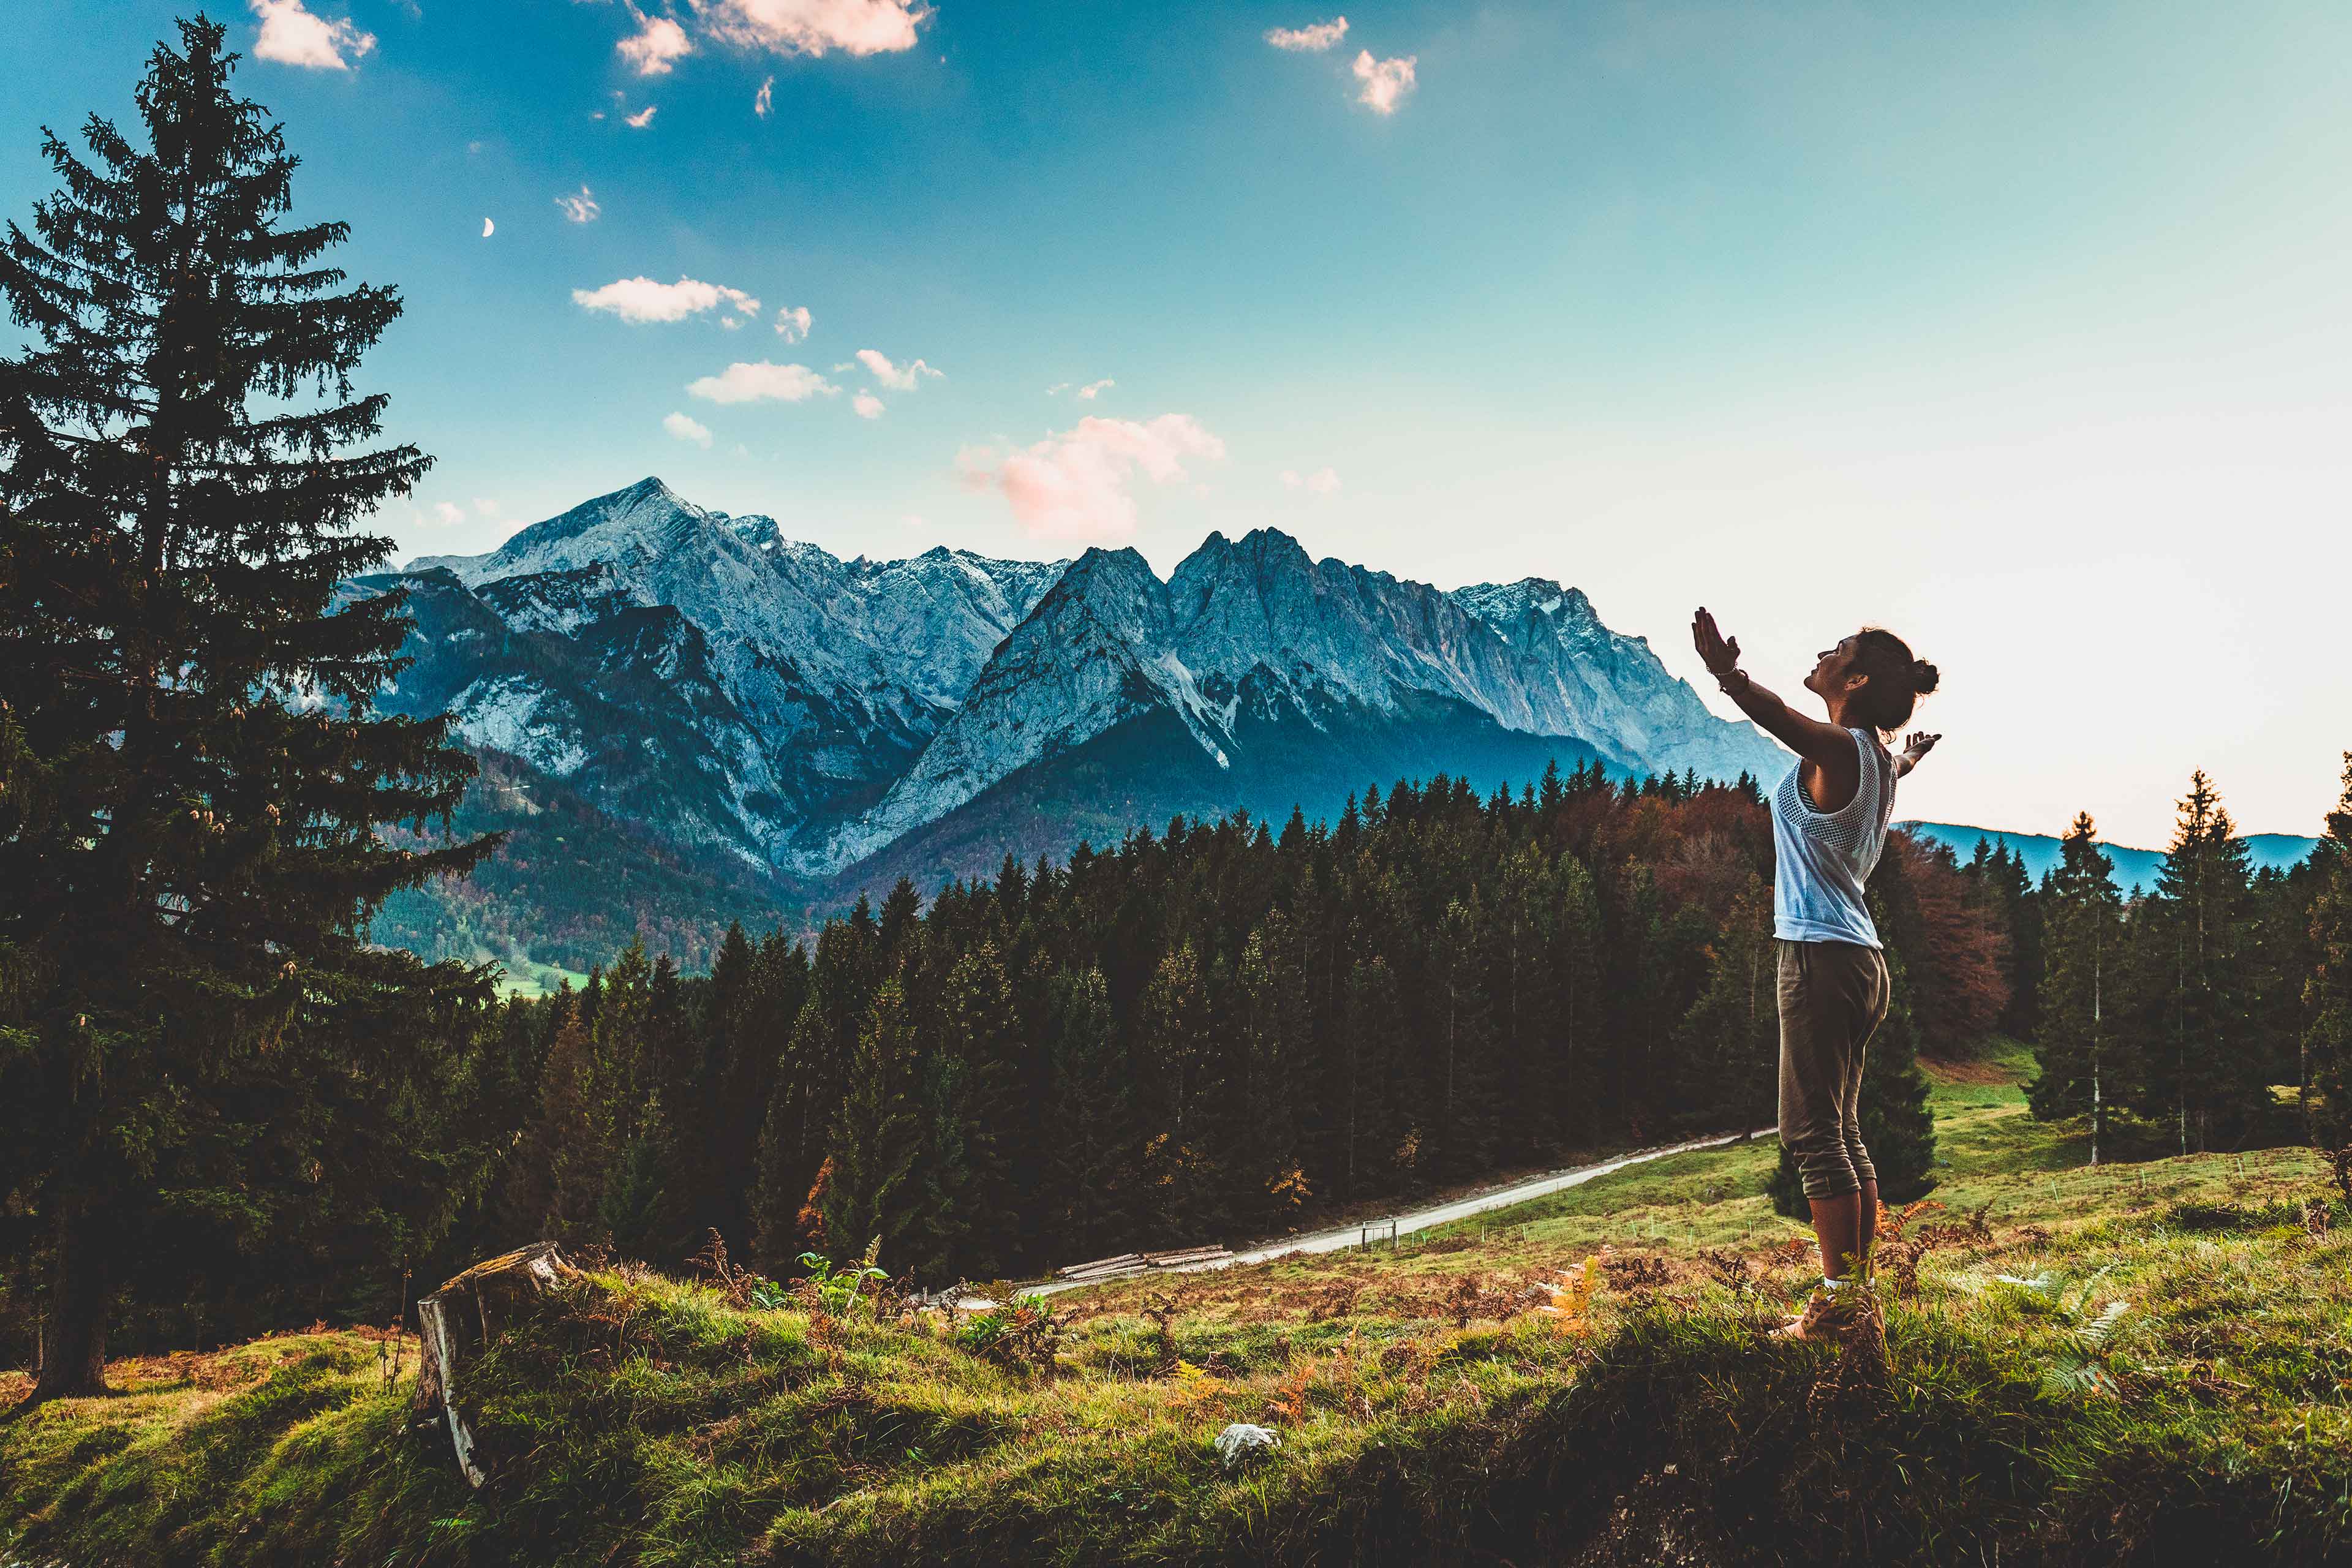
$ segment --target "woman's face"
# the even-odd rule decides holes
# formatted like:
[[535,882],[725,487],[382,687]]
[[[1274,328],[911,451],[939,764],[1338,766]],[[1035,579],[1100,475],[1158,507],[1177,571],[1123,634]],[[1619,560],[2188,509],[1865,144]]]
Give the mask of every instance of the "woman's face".
[[1816,665],[1803,681],[1807,689],[1826,699],[1844,690],[1855,659],[1858,647],[1858,636],[1849,636],[1832,647],[1819,653]]

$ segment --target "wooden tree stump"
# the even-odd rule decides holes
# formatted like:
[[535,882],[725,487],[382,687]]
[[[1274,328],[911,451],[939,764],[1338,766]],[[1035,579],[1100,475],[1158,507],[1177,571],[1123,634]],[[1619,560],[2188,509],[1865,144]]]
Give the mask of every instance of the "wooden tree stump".
[[524,1315],[531,1301],[573,1272],[552,1242],[540,1242],[473,1266],[417,1302],[423,1352],[415,1399],[421,1420],[446,1419],[459,1467],[471,1485],[478,1489],[489,1479],[459,1405],[457,1375],[461,1355],[474,1355]]

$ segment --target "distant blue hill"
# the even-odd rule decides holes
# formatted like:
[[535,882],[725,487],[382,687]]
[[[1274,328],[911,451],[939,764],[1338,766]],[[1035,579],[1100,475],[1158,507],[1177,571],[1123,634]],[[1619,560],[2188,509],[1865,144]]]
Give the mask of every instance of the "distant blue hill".
[[[2051,836],[2016,833],[1969,826],[1913,821],[1900,824],[1917,837],[1949,846],[1965,861],[1970,857],[1979,837],[2021,857],[2030,876],[2037,882],[2061,861],[2061,839]],[[2153,890],[2166,858],[2164,852],[2104,843],[2100,846],[2114,866],[2112,879],[2122,891],[2129,892],[2136,886]],[[2290,868],[2308,858],[2318,843],[2315,837],[2260,833],[2246,837],[2252,868]]]

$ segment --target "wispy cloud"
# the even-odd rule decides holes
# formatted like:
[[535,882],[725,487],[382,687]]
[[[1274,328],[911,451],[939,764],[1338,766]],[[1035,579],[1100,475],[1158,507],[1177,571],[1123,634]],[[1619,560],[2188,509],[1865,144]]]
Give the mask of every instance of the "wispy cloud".
[[1225,444],[1187,414],[1167,414],[1147,422],[1087,416],[1069,431],[1006,453],[985,447],[967,447],[958,455],[958,466],[969,486],[1001,489],[1021,525],[1034,537],[1082,541],[1120,538],[1134,531],[1138,507],[1129,488],[1139,476],[1162,485],[1184,478],[1187,459],[1223,459]]
[[940,378],[944,374],[919,358],[903,366],[898,365],[877,350],[861,348],[855,356],[882,385],[898,391],[911,392],[916,391],[922,377]]
[[696,445],[705,449],[710,448],[713,443],[713,436],[709,428],[682,412],[671,412],[662,421],[663,428],[675,438]]
[[644,110],[637,113],[624,116],[625,123],[634,129],[643,129],[648,126],[657,111],[657,105],[648,104]]
[[836,395],[840,389],[811,368],[796,363],[780,365],[764,361],[754,363],[736,362],[718,375],[699,378],[686,388],[692,396],[724,405],[772,400],[799,403],[816,395]]
[[885,411],[886,406],[878,397],[870,393],[861,392],[853,395],[851,406],[861,418],[871,419],[879,418]]
[[1297,29],[1278,27],[1269,29],[1264,36],[1265,42],[1278,49],[1296,52],[1317,52],[1328,50],[1340,41],[1349,30],[1348,19],[1342,14],[1328,21]]
[[462,508],[450,501],[436,502],[435,514],[443,525],[455,525],[463,522],[467,517]]
[[472,504],[477,515],[486,518],[496,516],[499,510],[499,504],[495,499],[473,497]]
[[856,57],[908,50],[916,45],[918,26],[932,15],[931,8],[914,0],[693,0],[698,22],[710,36],[728,43],[772,50],[780,54],[816,57],[836,48]]
[[1354,77],[1363,84],[1356,100],[1381,115],[1393,115],[1404,97],[1410,94],[1416,85],[1415,69],[1417,57],[1406,56],[1378,61],[1369,50],[1360,52],[1352,66]]
[[303,0],[250,0],[250,8],[261,24],[253,52],[257,58],[305,68],[344,71],[375,47],[376,39],[346,18],[326,19],[308,12]]
[[1079,400],[1095,401],[1103,391],[1113,388],[1117,384],[1114,379],[1105,378],[1077,388],[1075,395]]
[[649,16],[631,4],[629,13],[638,25],[637,32],[617,42],[616,52],[644,78],[671,73],[676,60],[693,52],[693,45],[683,27],[674,19],[662,16]]
[[585,224],[594,221],[601,214],[601,205],[593,198],[590,188],[583,184],[576,195],[562,195],[555,197],[554,202],[563,213],[567,220],[575,224]]
[[1281,482],[1286,489],[1306,490],[1315,495],[1328,495],[1337,492],[1340,487],[1340,479],[1333,468],[1326,467],[1303,477],[1295,470],[1283,470],[1280,476]]
[[761,302],[741,290],[684,277],[667,285],[642,276],[614,281],[594,289],[573,289],[573,301],[588,310],[613,314],[632,324],[673,322],[720,307],[740,318],[756,317],[761,310]]
[[773,328],[789,343],[803,341],[812,331],[813,318],[808,307],[780,308]]
[[775,78],[770,75],[762,83],[756,94],[753,106],[755,116],[763,119],[769,116],[772,110],[772,92]]

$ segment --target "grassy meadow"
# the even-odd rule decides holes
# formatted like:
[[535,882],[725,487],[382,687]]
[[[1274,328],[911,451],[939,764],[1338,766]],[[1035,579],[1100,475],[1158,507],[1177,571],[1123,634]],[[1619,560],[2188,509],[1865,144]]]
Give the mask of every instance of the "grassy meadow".
[[[1776,1153],[1770,1142],[1671,1157],[1386,1248],[1097,1288],[1053,1299],[1049,1321],[826,1309],[806,1291],[783,1309],[623,1267],[591,1270],[470,1368],[492,1485],[474,1493],[450,1463],[446,1429],[411,1424],[415,1342],[341,1331],[285,1335],[217,1352],[118,1363],[113,1399],[56,1402],[0,1425],[0,1563],[457,1564],[1047,1563],[2318,1563],[2352,1555],[2352,1221],[2335,1177],[2308,1150],[2280,1149],[2086,1168],[2081,1131],[2032,1122],[2017,1084],[2030,1058],[2005,1046],[1935,1071],[1941,1186],[1885,1249],[1890,1373],[1864,1357],[1762,1339],[1813,1276],[1805,1237],[1760,1194]],[[1229,1470],[1213,1439],[1235,1420],[1276,1431],[1273,1453]]]

